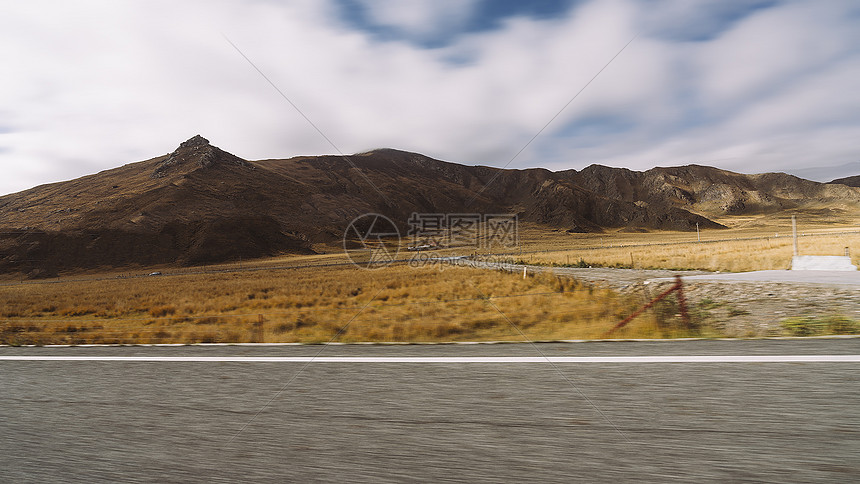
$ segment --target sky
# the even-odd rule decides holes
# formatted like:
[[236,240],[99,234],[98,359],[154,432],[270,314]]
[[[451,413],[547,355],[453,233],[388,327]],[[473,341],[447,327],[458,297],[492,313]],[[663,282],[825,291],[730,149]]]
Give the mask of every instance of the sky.
[[642,170],[657,166],[704,164],[746,173],[804,170],[805,177],[826,179],[838,172],[824,167],[842,167],[843,176],[860,173],[860,3],[854,1],[534,0],[339,0],[81,1],[0,0],[0,185],[0,195],[73,178],[166,154],[197,133],[244,159],[284,158],[301,155],[356,153],[384,147],[413,151],[446,161],[513,168],[581,169],[593,163]]

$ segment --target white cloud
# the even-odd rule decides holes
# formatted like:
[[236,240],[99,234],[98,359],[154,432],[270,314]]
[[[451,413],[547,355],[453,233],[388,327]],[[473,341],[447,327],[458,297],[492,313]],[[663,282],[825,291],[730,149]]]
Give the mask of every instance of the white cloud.
[[849,28],[832,14],[836,13],[810,4],[797,4],[759,12],[702,49],[699,59],[700,83],[702,94],[712,100],[715,105],[735,104],[753,102],[787,86],[804,81],[805,76],[814,75],[832,67],[841,57],[853,50],[856,55],[856,25]]
[[[444,48],[424,49],[411,42],[418,36],[434,36],[464,22],[479,11],[470,3],[421,2],[415,10],[402,11],[397,3],[373,2],[370,10],[373,21],[403,31],[406,41],[385,40],[344,23],[333,1],[114,2],[93,0],[71,3],[39,0],[16,5],[0,18],[0,58],[8,74],[0,77],[0,163],[6,176],[0,179],[0,194],[74,177],[165,153],[197,132],[237,155],[252,159],[335,152],[221,37],[228,36],[345,154],[385,146],[418,151],[447,160],[503,166],[637,31],[640,35],[512,165],[578,169],[592,162],[641,168],[697,161],[750,172],[816,165],[835,165],[859,159],[856,139],[860,139],[860,95],[854,86],[860,72],[859,15],[852,3],[789,2],[751,12],[727,14],[722,2],[695,9],[687,2],[663,2],[667,9],[632,0],[586,3],[555,19],[509,18],[496,30],[452,36]],[[701,12],[716,12],[732,21],[716,21]]]

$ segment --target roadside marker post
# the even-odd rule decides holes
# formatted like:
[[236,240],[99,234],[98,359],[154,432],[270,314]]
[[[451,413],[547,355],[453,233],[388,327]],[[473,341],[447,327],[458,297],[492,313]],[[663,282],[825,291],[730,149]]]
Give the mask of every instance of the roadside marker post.
[[796,215],[792,215],[792,225],[793,247],[793,256],[799,256],[798,243],[797,234]]

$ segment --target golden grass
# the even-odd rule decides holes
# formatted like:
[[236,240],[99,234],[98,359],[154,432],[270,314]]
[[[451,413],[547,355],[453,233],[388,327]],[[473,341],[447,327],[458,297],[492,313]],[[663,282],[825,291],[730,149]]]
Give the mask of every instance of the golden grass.
[[[714,242],[699,242],[693,241],[671,245],[657,245],[649,246],[633,244],[621,247],[561,250],[521,256],[522,261],[538,264],[566,266],[579,264],[583,260],[586,265],[645,269],[693,269],[736,272],[760,270],[777,270],[790,268],[794,244],[789,236],[756,240],[741,240]],[[842,255],[848,247],[854,264],[860,263],[860,234],[844,235],[825,235],[800,237],[799,242],[800,253],[806,255]]]
[[[526,263],[563,266],[576,265],[582,260],[587,265],[644,269],[693,269],[734,272],[760,270],[786,269],[790,267],[793,250],[790,213],[781,212],[762,216],[726,217],[717,220],[730,228],[721,230],[704,230],[700,232],[654,231],[638,233],[615,231],[581,234],[528,223],[519,223],[519,246],[480,248],[466,246],[437,250],[425,254],[435,256],[481,254],[505,254],[506,259]],[[847,246],[855,264],[860,264],[860,220],[839,214],[827,216],[801,213],[798,218],[799,249],[802,255],[843,255]],[[320,250],[328,250],[324,260],[332,261],[338,259],[337,247],[320,246]],[[404,250],[409,242],[405,240],[399,257],[411,257],[415,254]],[[310,257],[302,260],[314,260]]]
[[[599,337],[643,302],[635,298],[548,275],[529,276],[450,266],[414,268],[402,265],[370,271],[349,267],[283,270],[20,284],[0,286],[0,344],[26,344],[257,342],[429,342],[471,340],[506,340],[587,339]],[[674,318],[654,312],[644,316],[613,337],[659,337],[688,334],[673,327]]]
[[[570,234],[562,230],[529,223],[519,223],[519,247],[492,246],[488,249],[467,246],[436,250],[422,254],[432,257],[478,253],[505,253],[512,259],[537,264],[576,265],[581,258],[588,264],[605,266],[665,269],[695,269],[730,271],[785,269],[790,265],[792,250],[790,216],[782,213],[768,216],[726,217],[717,221],[733,228],[726,230],[702,230],[699,241],[695,232],[654,231],[639,233],[608,231],[604,233]],[[195,274],[204,271],[225,271],[258,270],[327,265],[350,262],[338,240],[330,244],[315,244],[316,255],[287,255],[265,259],[231,262],[198,267],[180,267],[162,266],[108,271],[102,270],[79,271],[65,276],[102,278],[107,274],[125,276],[144,274],[154,270],[163,270],[172,274],[179,273]],[[842,255],[848,246],[855,264],[860,263],[860,219],[856,224],[834,219],[822,219],[814,223],[799,219],[800,253],[808,255]],[[412,241],[404,236],[398,258],[407,259],[417,254],[406,250]],[[0,280],[21,280],[21,276],[9,275],[0,274]],[[842,232],[855,232],[849,235],[841,235]]]
[[[529,276],[450,266],[412,268],[402,264],[367,272],[352,266],[323,267],[348,261],[338,244],[316,248],[327,253],[313,256],[289,256],[204,267],[162,267],[83,274],[50,282],[18,283],[6,275],[7,284],[0,285],[0,344],[31,344],[253,342],[436,342],[470,340],[596,339],[644,302],[635,297],[547,275]],[[694,232],[672,232],[575,234],[521,223],[518,249],[495,247],[492,252],[515,252],[509,259],[545,265],[594,265],[622,267],[738,271],[788,268],[792,253],[789,219],[783,216],[720,219],[732,229],[703,231],[699,243]],[[860,234],[836,234],[859,229],[854,224],[823,222],[813,226],[800,224],[800,253],[811,255],[842,255],[848,246],[855,264],[860,263]],[[694,333],[678,327],[671,302],[657,307],[612,336],[617,338],[690,336]],[[454,248],[432,252],[433,256],[474,253],[475,248]],[[161,269],[168,275],[157,277],[126,277]],[[716,335],[705,326],[702,335]],[[404,250],[399,257],[412,256]]]

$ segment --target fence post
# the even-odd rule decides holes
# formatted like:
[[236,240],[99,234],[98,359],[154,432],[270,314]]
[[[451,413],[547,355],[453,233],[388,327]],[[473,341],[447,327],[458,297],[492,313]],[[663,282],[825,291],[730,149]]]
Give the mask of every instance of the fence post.
[[690,321],[687,306],[686,298],[683,289],[683,284],[680,274],[675,276],[677,291],[677,298],[679,306],[679,310],[682,321],[687,328],[691,327],[690,326]]
[[643,313],[655,304],[669,295],[673,292],[678,292],[677,296],[681,318],[685,326],[689,328],[690,325],[689,314],[687,310],[686,298],[683,293],[683,283],[680,275],[675,275],[675,284],[670,288],[659,295],[647,303],[642,307],[617,324],[603,335],[604,338],[609,336],[616,331],[626,325],[635,318]]

